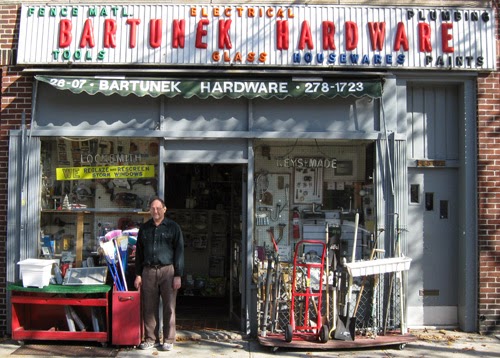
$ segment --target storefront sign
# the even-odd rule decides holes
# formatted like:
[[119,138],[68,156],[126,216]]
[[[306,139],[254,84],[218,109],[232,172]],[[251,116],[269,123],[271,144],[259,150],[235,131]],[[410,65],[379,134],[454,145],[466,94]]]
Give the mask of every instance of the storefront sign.
[[297,157],[295,158],[281,158],[276,160],[276,166],[280,168],[295,168],[299,169],[304,168],[309,168],[313,169],[320,168],[331,168],[335,169],[337,165],[337,158],[309,158]]
[[154,165],[132,165],[128,166],[111,166],[77,167],[72,167],[56,168],[56,180],[80,180],[103,179],[130,179],[151,178],[155,178],[155,172]]
[[344,79],[339,81],[318,79],[309,81],[300,81],[288,80],[278,81],[259,79],[260,80],[236,79],[229,80],[217,79],[195,80],[188,79],[128,78],[65,77],[35,76],[37,80],[47,83],[61,90],[69,90],[75,93],[85,92],[92,95],[98,93],[102,93],[106,95],[117,94],[124,96],[134,94],[141,97],[146,95],[154,97],[162,95],[172,97],[180,95],[187,98],[194,96],[205,98],[210,96],[218,98],[225,96],[236,98],[242,97],[251,98],[261,97],[266,98],[306,97],[315,98],[322,96],[330,98],[338,96],[344,97],[351,96],[369,96],[373,98],[379,98],[382,94],[382,84],[380,80],[349,80]]
[[80,162],[86,165],[96,163],[134,163],[143,162],[142,155],[140,154],[127,154],[119,153],[121,154],[116,154],[110,153],[112,154],[80,154]]
[[495,22],[493,10],[485,8],[440,8],[346,6],[328,5],[208,5],[165,4],[143,5],[56,5],[35,4],[22,6],[17,64],[86,65],[186,65],[228,67],[240,66],[277,67],[406,69],[492,70],[496,67]]

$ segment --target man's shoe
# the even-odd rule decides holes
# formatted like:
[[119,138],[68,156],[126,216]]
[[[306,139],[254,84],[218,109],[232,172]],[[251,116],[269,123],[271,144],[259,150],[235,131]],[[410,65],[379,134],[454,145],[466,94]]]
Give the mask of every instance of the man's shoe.
[[164,343],[162,347],[162,350],[165,351],[169,351],[173,350],[173,343]]
[[154,348],[154,346],[155,346],[153,342],[150,342],[146,341],[144,342],[139,345],[139,349],[144,350],[146,350]]

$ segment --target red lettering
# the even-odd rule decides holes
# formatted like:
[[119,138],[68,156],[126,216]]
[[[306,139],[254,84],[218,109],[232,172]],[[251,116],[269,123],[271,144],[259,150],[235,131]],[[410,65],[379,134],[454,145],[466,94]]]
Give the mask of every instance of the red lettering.
[[443,23],[441,26],[442,47],[444,53],[452,53],[454,52],[454,48],[451,44],[450,46],[450,42],[453,38],[452,33],[453,28],[453,24],[451,23]]
[[431,52],[432,50],[432,46],[430,36],[431,38],[431,32],[430,25],[427,23],[419,23],[418,26],[419,49],[420,52]]
[[162,38],[162,19],[151,19],[150,21],[149,38],[149,42],[151,47],[154,48],[158,48],[161,46]]
[[328,21],[323,21],[322,25],[323,43],[323,50],[334,50],[336,49],[334,37],[335,33],[335,26],[334,22]]
[[184,48],[185,44],[185,20],[183,19],[181,20],[175,20],[173,21],[173,25],[172,44],[173,48]]
[[370,37],[371,42],[372,50],[376,51],[377,50],[382,51],[385,38],[385,22],[377,22],[379,23],[372,22],[368,22],[368,25]]
[[232,21],[233,20],[219,20],[219,26],[218,24],[219,30],[218,43],[219,49],[223,49],[226,48],[231,49],[232,45],[229,33],[230,28]]
[[303,21],[302,24],[300,37],[298,47],[301,50],[305,49],[306,43],[308,48],[309,49],[314,49],[314,47],[310,26],[308,21]]
[[59,29],[59,47],[62,48],[67,47],[71,44],[72,38],[71,29],[72,31],[72,23],[70,20],[66,19],[62,19],[60,22]]
[[93,25],[91,20],[87,19],[84,24],[84,27],[82,31],[82,34],[80,42],[80,48],[83,48],[87,46],[91,48],[95,47],[95,43],[93,29]]
[[206,26],[208,26],[210,20],[206,19],[202,19],[198,22],[196,34],[196,39],[195,46],[196,48],[205,49],[207,48],[207,43],[203,42],[203,38],[207,35],[208,31],[206,30]]
[[276,21],[277,33],[277,49],[280,50],[287,50],[289,47],[289,32],[288,21],[286,20],[278,20]]
[[345,46],[346,50],[350,51],[356,49],[358,42],[358,28],[356,23],[351,21],[347,21],[345,24]]
[[116,34],[117,28],[116,21],[113,19],[106,19],[104,22],[104,39],[103,44],[105,48],[116,48]]
[[405,29],[405,27],[403,22],[399,22],[397,26],[397,27],[394,44],[394,51],[399,51],[401,47],[402,45],[405,52],[409,50],[409,44]]
[[126,22],[127,25],[130,25],[130,31],[129,46],[130,48],[134,48],[136,47],[137,39],[137,26],[140,24],[141,20],[139,19],[127,19]]

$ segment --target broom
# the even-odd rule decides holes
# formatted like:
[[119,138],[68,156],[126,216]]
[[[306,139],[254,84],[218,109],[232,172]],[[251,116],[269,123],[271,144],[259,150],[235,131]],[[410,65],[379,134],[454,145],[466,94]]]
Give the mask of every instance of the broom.
[[112,241],[104,241],[107,239],[101,236],[100,241],[100,247],[102,251],[103,255],[110,270],[111,276],[112,274],[113,281],[118,291],[124,291],[124,288],[121,283],[115,264],[115,247]]
[[120,271],[120,275],[122,280],[122,286],[124,289],[124,291],[128,291],[124,269],[121,258],[120,250],[118,246],[117,239],[122,235],[122,231],[120,230],[114,230],[109,232],[105,235],[105,239],[109,241],[112,241],[117,254]]

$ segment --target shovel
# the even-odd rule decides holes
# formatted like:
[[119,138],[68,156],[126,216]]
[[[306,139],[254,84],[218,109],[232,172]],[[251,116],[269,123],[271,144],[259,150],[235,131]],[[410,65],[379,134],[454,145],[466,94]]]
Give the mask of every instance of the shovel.
[[[348,317],[352,293],[353,279],[352,275],[349,275],[349,279],[348,283],[346,303],[345,306],[344,315],[338,315],[337,323],[334,337],[335,339],[347,341],[348,340],[354,341],[355,337],[355,329],[356,317]],[[355,261],[355,255],[356,251],[357,239],[359,220],[359,213],[356,213],[355,218],[354,232],[354,236],[352,252],[352,259],[351,263]]]

